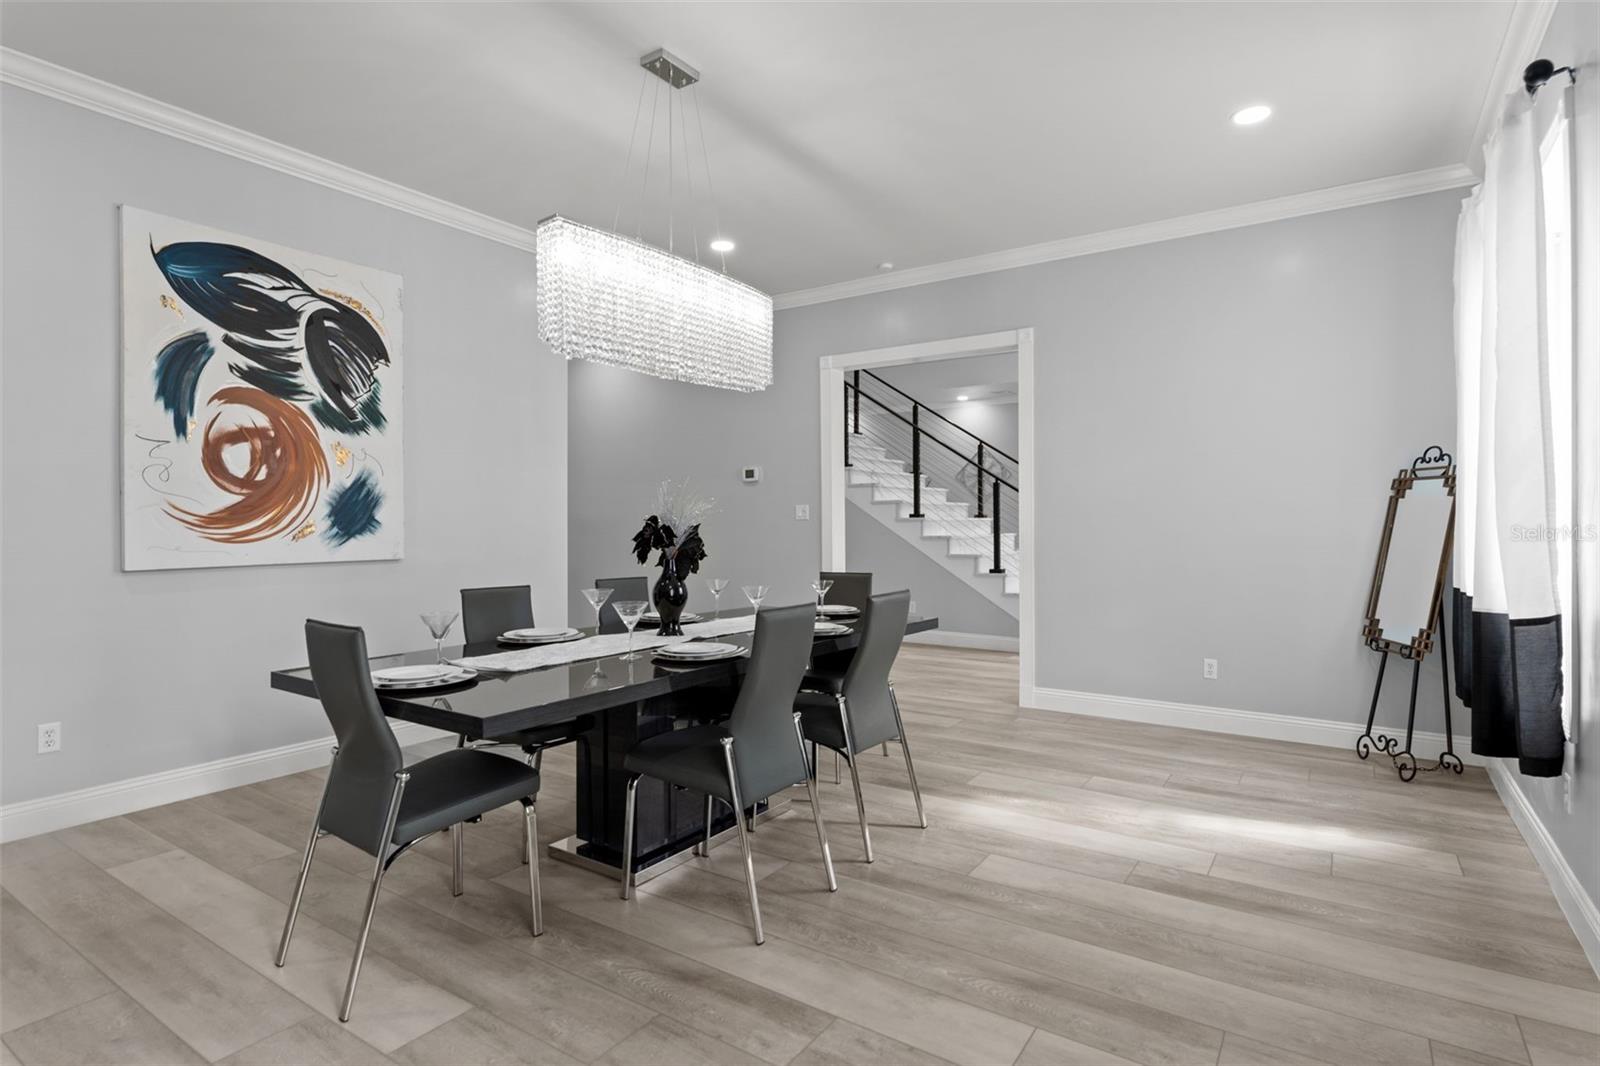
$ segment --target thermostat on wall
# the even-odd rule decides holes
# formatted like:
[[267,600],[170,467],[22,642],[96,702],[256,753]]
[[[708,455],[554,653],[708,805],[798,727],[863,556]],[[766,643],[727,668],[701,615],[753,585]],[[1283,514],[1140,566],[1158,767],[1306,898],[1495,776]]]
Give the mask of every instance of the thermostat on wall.
[[748,466],[742,468],[742,480],[747,483],[755,483],[761,481],[762,472],[760,466]]

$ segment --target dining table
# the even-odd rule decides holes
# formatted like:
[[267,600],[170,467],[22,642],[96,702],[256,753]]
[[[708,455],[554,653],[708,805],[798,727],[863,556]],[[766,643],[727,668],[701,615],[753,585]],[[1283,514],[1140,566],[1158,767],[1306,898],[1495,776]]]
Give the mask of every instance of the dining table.
[[[388,717],[440,729],[469,742],[511,740],[525,731],[566,724],[576,728],[575,834],[547,846],[549,856],[620,879],[626,783],[625,756],[639,741],[662,732],[726,718],[732,710],[749,657],[706,662],[664,662],[646,651],[631,661],[616,653],[514,672],[482,669],[470,680],[427,690],[376,691],[380,706]],[[687,860],[705,833],[705,797],[647,777],[637,786],[634,883],[642,883]],[[845,631],[815,635],[812,658],[855,649],[860,640],[861,616],[827,619],[843,626]],[[314,699],[318,697],[308,666],[272,670],[271,688]],[[370,658],[371,669],[438,662],[440,652],[432,648]],[[494,642],[444,647],[445,661],[469,659],[510,651],[516,646]],[[780,797],[756,804],[747,811],[753,824],[782,814],[789,801]],[[732,812],[716,804],[713,839],[736,830]],[[938,628],[937,617],[911,616],[905,630],[910,635]],[[753,631],[716,634],[715,640],[749,649]],[[728,611],[722,620],[753,613]],[[582,642],[573,642],[572,654],[582,654]]]

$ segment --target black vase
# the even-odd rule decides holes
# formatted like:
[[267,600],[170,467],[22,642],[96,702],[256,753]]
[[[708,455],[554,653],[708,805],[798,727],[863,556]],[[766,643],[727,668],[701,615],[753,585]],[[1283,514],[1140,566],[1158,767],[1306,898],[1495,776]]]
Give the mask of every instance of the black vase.
[[663,555],[661,562],[661,574],[653,589],[652,599],[660,619],[660,625],[657,634],[664,636],[682,635],[680,617],[688,596],[687,586],[679,575],[676,557]]

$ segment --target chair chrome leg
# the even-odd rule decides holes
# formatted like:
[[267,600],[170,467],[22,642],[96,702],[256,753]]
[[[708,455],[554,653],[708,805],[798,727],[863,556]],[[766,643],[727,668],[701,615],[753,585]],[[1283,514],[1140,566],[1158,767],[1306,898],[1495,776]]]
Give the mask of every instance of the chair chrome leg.
[[896,727],[899,733],[899,741],[905,761],[909,780],[921,828],[927,829],[928,825],[910,751],[906,738],[905,731],[894,687],[890,683],[889,688],[891,703],[896,722]]
[[[541,885],[537,861],[528,862],[529,870],[529,878],[532,936],[537,937],[543,934]],[[536,852],[538,838],[536,808],[534,799],[525,800],[524,821],[524,847],[529,854]]]
[[845,697],[841,695],[837,699],[845,741],[848,749],[845,753],[845,759],[849,766],[858,813],[866,862],[870,864],[874,861],[863,794],[859,776],[857,748],[854,739]]
[[701,857],[708,858],[713,834],[714,810],[714,797],[708,793],[705,802],[704,833],[702,842],[697,846],[696,853]]
[[[537,843],[536,838],[529,838],[525,833],[521,845],[521,862],[526,865],[531,865],[533,853],[536,849]],[[537,774],[543,749],[536,749],[535,753],[526,755],[524,760]]]
[[759,906],[752,856],[743,814],[744,806],[739,786],[734,751],[734,739],[722,738],[722,742],[736,825],[738,827],[744,862],[746,882],[754,929],[754,940],[757,945],[764,943],[764,935]]
[[840,754],[836,749],[833,754],[834,785],[838,785],[841,783]]
[[[301,868],[290,904],[275,961],[277,967],[285,966],[286,956],[312,863],[316,846],[321,834],[320,823],[331,777],[331,766],[313,822],[304,854]],[[332,751],[333,758],[337,758],[338,748],[334,747]]]
[[627,782],[622,857],[622,870],[620,896],[624,901],[632,897],[632,883],[636,796],[639,775],[632,775]]
[[881,755],[886,758],[890,755],[887,746],[887,742],[880,745]]
[[[836,892],[838,888],[815,782],[812,776],[808,773],[805,780],[810,804],[811,805],[827,878],[829,892]],[[797,739],[800,745],[802,760],[806,758],[806,743],[803,736],[800,712],[795,712],[794,722]]]
[[451,887],[452,895],[458,897],[464,893],[464,823],[459,822],[451,826],[452,854],[452,882]]
[[393,850],[392,840],[403,793],[411,775],[402,769],[395,776],[395,784],[381,842],[375,861],[373,878],[355,951],[340,1009],[339,1018],[340,1022],[348,1022],[361,968],[386,866],[386,860]]

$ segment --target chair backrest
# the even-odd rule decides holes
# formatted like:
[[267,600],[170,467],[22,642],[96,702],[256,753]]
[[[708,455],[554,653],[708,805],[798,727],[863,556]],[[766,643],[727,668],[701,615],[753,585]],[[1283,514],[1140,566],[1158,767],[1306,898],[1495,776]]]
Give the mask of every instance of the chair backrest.
[[727,726],[736,743],[734,749],[742,797],[748,804],[804,780],[807,770],[793,722],[794,704],[803,678],[814,636],[815,607],[809,603],[790,607],[764,608],[758,612],[749,664]]
[[897,736],[899,732],[888,687],[889,676],[904,637],[909,611],[910,591],[903,590],[870,596],[864,615],[860,642],[844,678],[842,691],[847,703],[852,730],[857,750],[862,750]]
[[600,633],[616,633],[625,632],[626,628],[610,605],[614,601],[650,601],[648,578],[641,576],[597,579],[593,587],[613,589],[612,593],[601,613]]
[[322,829],[371,854],[379,855],[387,842],[382,839],[397,772],[404,764],[402,752],[378,702],[372,683],[363,629],[307,619],[305,629],[311,676],[321,703],[333,729],[339,750],[332,763],[320,824]]
[[872,572],[821,572],[820,577],[835,582],[826,597],[826,603],[853,606],[865,612],[871,594]]
[[535,625],[529,585],[464,588],[460,592],[465,643],[471,644],[492,642],[509,629],[530,628]]

